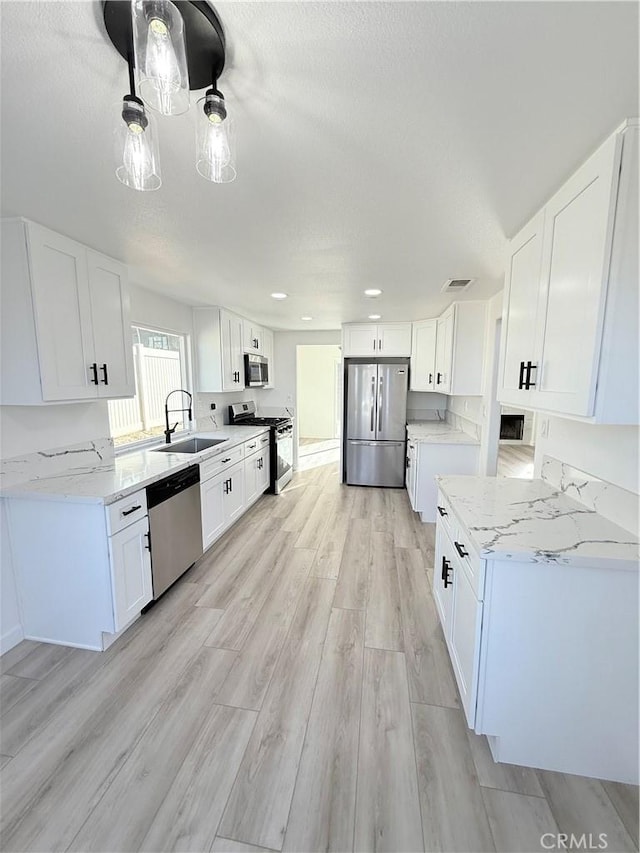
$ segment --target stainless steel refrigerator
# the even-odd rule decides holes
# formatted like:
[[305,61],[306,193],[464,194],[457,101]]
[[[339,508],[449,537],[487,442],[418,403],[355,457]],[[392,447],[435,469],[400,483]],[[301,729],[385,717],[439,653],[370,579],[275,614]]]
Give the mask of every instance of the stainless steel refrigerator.
[[354,363],[348,365],[347,378],[346,441],[346,484],[391,487],[403,487],[405,474],[406,404],[408,381],[408,363],[380,363],[366,364]]

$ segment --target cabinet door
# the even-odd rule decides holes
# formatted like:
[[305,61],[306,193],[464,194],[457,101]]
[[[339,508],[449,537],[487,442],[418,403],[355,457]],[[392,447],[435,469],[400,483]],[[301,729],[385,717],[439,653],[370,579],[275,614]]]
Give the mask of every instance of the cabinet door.
[[413,323],[411,362],[410,390],[419,391],[435,391],[435,364],[437,319]]
[[374,324],[360,324],[356,325],[349,325],[344,327],[344,357],[357,356],[373,356],[378,354],[378,327]]
[[253,503],[258,496],[258,482],[259,466],[258,461],[260,454],[256,452],[250,456],[245,458],[244,463],[244,491],[245,505],[248,506]]
[[222,373],[223,391],[235,391],[244,389],[243,337],[243,319],[221,308],[220,315]]
[[384,356],[395,357],[409,357],[411,354],[411,323],[399,323],[395,324],[382,324],[377,327],[378,349],[378,353]]
[[454,593],[451,613],[450,638],[450,650],[452,663],[468,724],[473,729],[475,725],[475,720],[483,605],[477,599],[465,572],[456,560],[454,567]]
[[119,631],[131,621],[152,598],[152,583],[150,553],[148,549],[148,520],[146,516],[137,522],[121,530],[109,538],[112,579],[112,586],[115,632]]
[[43,401],[78,400],[98,397],[98,390],[91,367],[95,360],[92,332],[86,249],[74,241],[29,222],[28,235],[31,269],[31,281]]
[[418,511],[417,500],[417,447],[414,441],[407,441],[407,452],[406,465],[407,469],[406,476],[406,486],[413,511]]
[[268,381],[264,388],[271,388],[275,387],[275,381],[274,346],[274,333],[268,329],[262,329],[262,353],[268,362]]
[[433,582],[432,586],[434,597],[447,645],[450,643],[451,623],[451,615],[453,606],[454,586],[454,563],[453,548],[439,520],[436,529],[436,541]]
[[224,513],[226,526],[232,524],[244,511],[245,506],[244,473],[244,460],[227,471],[223,481],[224,485],[223,492]]
[[130,319],[127,270],[124,265],[93,251],[88,251],[87,255],[94,347],[99,379],[98,396],[109,398],[135,396],[135,380],[133,362],[133,352]]
[[227,473],[214,477],[202,483],[200,487],[201,501],[201,511],[203,546],[204,551],[220,536],[226,526],[226,521],[224,511],[224,496],[223,491]]
[[245,352],[249,352],[257,354],[262,354],[263,350],[262,343],[262,329],[251,321],[245,319],[243,322],[243,349]]
[[544,220],[544,211],[537,215],[511,242],[506,276],[501,339],[499,400],[517,405],[531,404],[533,400],[531,389],[527,390],[520,387],[525,377],[524,366],[529,362],[536,363],[538,356],[538,344],[536,336],[540,289]]
[[259,455],[260,462],[259,463],[257,478],[257,489],[259,495],[263,494],[270,485],[270,447],[267,445],[261,452]]
[[614,135],[583,165],[551,200],[545,208],[545,238],[543,251],[541,303],[544,322],[541,351],[536,377],[536,405],[549,411],[586,416],[593,414],[600,351],[621,151],[621,135]]
[[445,394],[449,393],[451,389],[452,373],[453,347],[454,317],[454,310],[451,310],[437,320],[436,339],[435,390]]

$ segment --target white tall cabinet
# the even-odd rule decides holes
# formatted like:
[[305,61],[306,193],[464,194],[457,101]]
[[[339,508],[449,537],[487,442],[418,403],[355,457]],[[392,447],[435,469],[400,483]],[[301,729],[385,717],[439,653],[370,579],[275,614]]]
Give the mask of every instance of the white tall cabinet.
[[129,309],[128,275],[126,266],[62,235],[23,219],[2,220],[1,401],[8,405],[35,405],[45,403],[135,396],[135,383]]
[[638,123],[628,122],[605,142],[557,192],[538,215],[511,241],[504,300],[499,395],[500,402],[607,423],[638,423],[638,411]]
[[411,323],[399,322],[400,323],[362,324],[343,324],[343,357],[409,357],[411,353]]

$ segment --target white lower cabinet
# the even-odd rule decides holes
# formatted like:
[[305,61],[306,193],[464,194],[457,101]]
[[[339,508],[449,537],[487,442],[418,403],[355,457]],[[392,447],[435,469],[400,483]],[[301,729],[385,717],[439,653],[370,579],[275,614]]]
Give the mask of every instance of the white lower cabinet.
[[203,547],[205,551],[243,512],[245,506],[244,497],[244,462],[241,461],[206,481],[201,483],[201,504]]
[[113,641],[115,635],[129,625],[152,599],[152,580],[145,490],[106,506],[98,503],[76,503],[64,500],[5,499],[12,546],[12,556],[21,605],[24,634],[29,639],[102,651]]
[[200,464],[201,488],[201,509],[203,549],[207,550],[219,537],[230,526],[266,491],[270,483],[270,434],[265,432],[221,454]]
[[149,544],[149,536],[148,517],[144,518],[119,531],[109,538],[109,545],[114,612],[114,629],[117,633],[130,622],[152,598],[152,583]]
[[407,471],[406,486],[413,510],[420,513],[423,522],[435,522],[437,512],[437,489],[435,477],[439,475],[474,475],[478,472],[479,444],[453,444],[437,443],[409,438],[407,446]]
[[440,492],[437,501],[443,512],[437,521],[433,593],[467,723],[478,734],[486,734],[494,761],[638,785],[638,574],[636,568],[625,570],[603,560],[600,567],[541,560],[532,553],[530,559],[503,554],[501,559],[481,559],[471,547],[468,532],[455,513],[455,505]]

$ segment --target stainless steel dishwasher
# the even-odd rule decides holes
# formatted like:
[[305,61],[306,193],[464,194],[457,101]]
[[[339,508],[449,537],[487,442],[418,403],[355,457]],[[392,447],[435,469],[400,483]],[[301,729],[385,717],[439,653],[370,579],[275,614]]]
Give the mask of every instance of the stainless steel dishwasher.
[[176,581],[203,553],[201,518],[200,481],[199,466],[195,465],[151,485],[146,490],[148,510],[154,601]]

